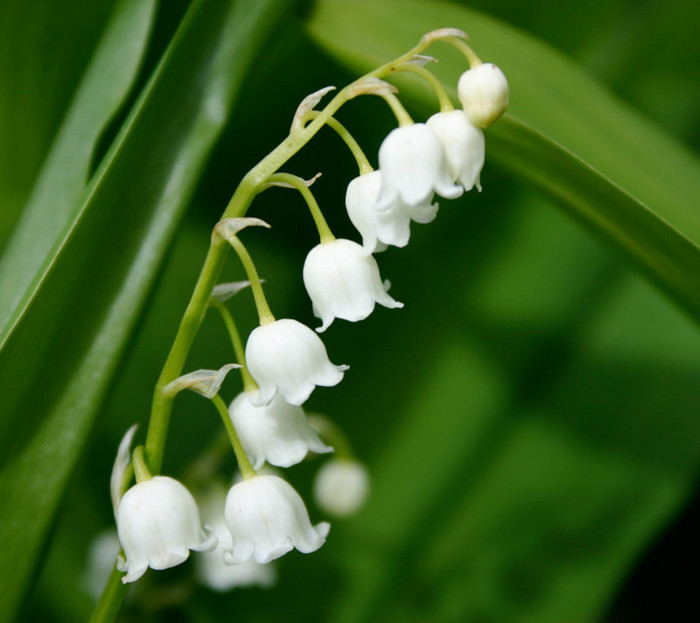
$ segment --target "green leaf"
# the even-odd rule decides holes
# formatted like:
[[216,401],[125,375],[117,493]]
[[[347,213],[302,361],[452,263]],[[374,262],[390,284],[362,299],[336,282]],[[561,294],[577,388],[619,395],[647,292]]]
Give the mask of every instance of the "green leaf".
[[72,102],[18,225],[0,261],[0,343],[4,342],[17,319],[38,286],[43,267],[51,261],[50,255],[65,235],[66,228],[76,217],[86,190],[90,164],[97,141],[105,126],[123,102],[135,78],[144,53],[155,14],[155,0],[144,1],[124,0],[116,9]]
[[[421,299],[410,311],[421,319],[408,328],[398,319],[391,327],[392,337],[375,335],[373,365],[365,380],[396,391],[388,398],[364,396],[356,411],[371,404],[372,416],[364,424],[373,430],[390,427],[370,464],[374,493],[366,511],[337,538],[344,582],[326,618],[330,620],[548,622],[584,623],[599,620],[620,582],[647,543],[679,507],[693,483],[700,459],[696,408],[699,341],[695,328],[646,287],[623,273],[601,248],[532,199],[521,206],[518,221],[486,187],[483,195],[462,201],[469,215],[434,233],[433,245],[408,258],[413,283],[421,283]],[[567,210],[626,253],[694,315],[700,310],[697,288],[699,225],[694,199],[700,190],[700,174],[696,159],[584,75],[578,67],[525,35],[474,12],[441,2],[329,1],[319,3],[307,26],[313,38],[351,70],[361,73],[407,50],[428,29],[451,26],[466,29],[478,54],[504,67],[511,83],[512,113],[487,131],[487,153],[558,199]],[[440,78],[453,85],[465,63],[448,49],[435,47]],[[434,97],[405,80],[400,89],[422,113],[435,108]],[[392,287],[401,292],[401,279],[392,274]],[[409,366],[428,361],[418,375]],[[487,232],[471,229],[485,221]]]
[[[0,530],[0,582],[4,586],[0,600],[0,620],[10,619],[24,593],[65,484],[161,262],[216,139],[225,124],[242,81],[262,41],[284,13],[282,0],[258,2],[200,0],[192,5],[158,67],[92,179],[77,210],[69,205],[70,217],[32,279],[31,296],[23,299],[0,349],[0,371],[4,386],[0,401],[0,457],[0,515],[4,518]],[[124,11],[139,10],[139,0],[120,5]],[[107,56],[121,53],[117,46]],[[105,74],[98,83],[112,78]]]
[[[364,72],[406,50],[430,29],[448,26],[466,29],[479,56],[502,67],[511,85],[510,115],[487,131],[488,154],[559,199],[574,216],[602,235],[631,258],[648,275],[691,313],[700,316],[700,291],[696,286],[700,267],[700,212],[695,208],[700,191],[700,165],[696,158],[606,91],[570,61],[525,34],[472,10],[441,2],[383,0],[378,2],[333,0],[319,3],[308,25],[310,34],[327,50],[357,72]],[[437,74],[452,85],[466,66],[463,58],[434,50],[441,57]],[[435,99],[428,89],[407,89],[413,99],[424,107]]]

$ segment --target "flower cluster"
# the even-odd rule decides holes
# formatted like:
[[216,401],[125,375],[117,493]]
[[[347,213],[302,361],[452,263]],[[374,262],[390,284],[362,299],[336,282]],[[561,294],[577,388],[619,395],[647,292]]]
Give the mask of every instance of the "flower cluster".
[[[315,316],[322,321],[316,332],[293,318],[275,319],[268,305],[255,266],[238,236],[248,226],[269,226],[258,218],[226,217],[215,227],[215,241],[231,244],[246,270],[261,322],[250,332],[244,349],[235,324],[223,301],[241,289],[241,284],[220,284],[211,293],[209,305],[219,310],[227,325],[238,362],[215,370],[199,370],[170,381],[160,388],[162,400],[170,400],[182,389],[194,390],[212,401],[220,413],[238,461],[243,478],[212,501],[202,503],[204,520],[214,528],[202,526],[196,502],[185,486],[166,476],[150,476],[142,448],[134,451],[132,461],[137,483],[122,496],[132,430],[121,445],[113,477],[113,496],[119,536],[126,558],[119,561],[124,583],[137,580],[149,567],[162,570],[187,560],[190,551],[211,551],[219,541],[220,551],[204,555],[198,569],[203,582],[217,590],[254,583],[269,585],[274,573],[266,564],[294,549],[307,554],[323,546],[330,529],[328,522],[312,524],[303,500],[292,486],[276,473],[258,473],[266,464],[285,469],[305,459],[310,454],[336,453],[318,472],[313,494],[320,509],[339,518],[354,513],[363,505],[370,487],[367,469],[353,458],[346,439],[335,425],[317,416],[311,421],[302,408],[317,386],[330,387],[340,383],[349,366],[332,364],[319,334],[327,330],[336,318],[354,322],[368,318],[377,304],[392,309],[404,307],[389,294],[373,254],[391,246],[402,247],[409,243],[411,222],[428,223],[436,218],[438,207],[433,198],[454,199],[475,187],[481,191],[480,175],[484,160],[484,129],[502,115],[508,103],[508,85],[502,72],[495,65],[482,63],[470,57],[471,68],[459,79],[458,92],[463,109],[455,110],[443,92],[440,111],[423,123],[413,123],[391,90],[373,75],[356,88],[384,96],[397,114],[400,126],[388,133],[378,152],[378,169],[373,171],[363,154],[356,154],[362,174],[349,183],[346,194],[346,210],[363,243],[333,237],[307,183],[289,174],[268,172],[264,184],[294,187],[305,197],[319,232],[320,243],[309,251],[303,266],[303,280]],[[306,140],[306,122],[320,116],[314,108],[328,88],[306,98],[297,111],[288,142]],[[227,373],[235,367],[242,371],[244,388],[227,407],[218,394]],[[421,42],[453,38],[461,32],[448,29],[427,34]],[[400,70],[414,61],[410,58],[387,68]],[[346,141],[355,152],[359,149],[353,139]]]

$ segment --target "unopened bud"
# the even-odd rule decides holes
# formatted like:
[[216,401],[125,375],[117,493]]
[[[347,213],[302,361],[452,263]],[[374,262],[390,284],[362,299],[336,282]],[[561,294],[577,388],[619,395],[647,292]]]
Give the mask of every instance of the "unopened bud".
[[489,126],[499,118],[505,111],[509,102],[509,89],[507,80],[500,68],[491,63],[483,63],[472,68],[461,75],[458,85],[458,95],[468,119],[474,125],[484,128]]

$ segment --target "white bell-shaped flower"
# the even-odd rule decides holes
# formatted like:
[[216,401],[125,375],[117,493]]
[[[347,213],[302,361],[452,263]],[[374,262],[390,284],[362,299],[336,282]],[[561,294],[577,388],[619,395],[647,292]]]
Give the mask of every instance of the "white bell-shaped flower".
[[384,140],[379,150],[379,167],[382,177],[382,183],[375,209],[386,210],[399,202],[409,207],[424,206],[429,203],[434,192],[445,198],[457,198],[463,193],[462,187],[453,183],[447,171],[443,146],[433,130],[425,124],[417,123],[395,128]]
[[467,192],[474,186],[481,190],[479,179],[485,158],[485,144],[483,131],[468,121],[463,111],[458,110],[437,113],[428,119],[427,124],[436,134],[444,147],[448,172],[453,180],[459,182]]
[[310,426],[302,407],[288,404],[278,392],[268,405],[259,406],[260,399],[258,390],[242,392],[234,399],[229,408],[229,414],[246,453],[256,471],[267,461],[271,466],[288,467],[302,461],[309,451],[320,453],[332,452],[332,448],[323,444],[318,435]]
[[317,334],[304,325],[293,319],[282,319],[259,326],[251,332],[247,342],[245,355],[250,374],[259,386],[259,404],[269,404],[278,391],[288,403],[299,406],[305,402],[313,390],[315,386],[334,386],[340,382],[349,366],[332,364],[329,360],[325,346]]
[[333,458],[325,462],[318,471],[314,483],[314,497],[318,506],[329,514],[341,517],[350,515],[358,511],[364,503],[367,497],[369,489],[369,477],[366,467],[357,461],[348,459]]
[[276,570],[272,564],[258,564],[252,560],[234,565],[226,564],[223,559],[223,551],[230,550],[233,545],[231,535],[224,517],[225,502],[227,491],[223,486],[216,485],[204,495],[198,497],[202,518],[213,530],[219,540],[219,547],[214,551],[202,553],[194,557],[196,576],[200,583],[215,591],[224,592],[237,587],[248,587],[252,586],[271,587],[276,581]]
[[316,331],[324,332],[336,317],[355,322],[367,318],[375,306],[375,302],[389,308],[401,308],[403,304],[394,300],[387,292],[379,274],[379,270],[376,260],[365,252],[362,246],[352,241],[344,239],[338,239],[319,244],[308,253],[303,270],[303,278],[305,286],[313,305],[314,314],[322,320],[322,326]]
[[367,254],[382,251],[388,246],[405,247],[410,239],[410,224],[412,220],[422,223],[432,222],[437,213],[438,206],[429,200],[423,205],[409,207],[398,200],[386,210],[375,210],[381,186],[381,171],[374,171],[353,179],[348,186],[346,194],[346,208],[351,221],[362,237],[364,250]]
[[232,550],[224,552],[224,561],[228,564],[237,564],[252,560],[258,563],[266,563],[294,549],[307,554],[322,547],[331,526],[325,522],[312,526],[305,505],[298,493],[285,481],[277,476],[257,475],[236,484],[231,488],[227,496],[225,510],[225,519],[232,536]]
[[507,80],[500,68],[491,63],[484,63],[476,66],[463,73],[458,82],[458,96],[468,120],[473,124],[482,128],[488,127],[504,113],[509,103],[509,88]]
[[118,535],[127,559],[119,559],[117,568],[127,574],[121,579],[123,583],[133,582],[140,578],[148,567],[159,570],[175,566],[185,561],[189,555],[189,550],[206,551],[215,548],[218,540],[211,532],[207,534],[201,527],[198,509],[193,497],[181,483],[169,477],[157,476],[133,485],[124,495],[119,504],[117,520]]

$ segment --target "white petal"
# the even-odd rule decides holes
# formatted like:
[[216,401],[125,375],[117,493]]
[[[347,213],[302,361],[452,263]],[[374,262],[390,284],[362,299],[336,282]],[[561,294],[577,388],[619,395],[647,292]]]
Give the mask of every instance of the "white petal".
[[119,505],[117,525],[120,541],[125,553],[128,573],[121,581],[130,582],[141,576],[145,570],[144,564],[158,570],[178,565],[188,558],[190,549],[210,549],[216,545],[216,537],[203,535],[198,510],[194,499],[184,486],[172,478],[161,476],[156,476],[148,480],[136,484],[125,493]]
[[351,180],[346,192],[346,208],[351,222],[362,236],[364,251],[371,254],[377,250],[376,216],[377,212],[374,208],[378,198],[381,185],[381,175],[379,171],[374,171]]
[[251,332],[246,345],[246,358],[251,375],[259,386],[261,403],[267,403],[273,399],[275,390],[279,391],[288,403],[300,406],[308,397],[316,385],[331,386],[338,384],[342,379],[347,366],[336,366],[329,361],[324,344],[312,330],[297,321],[290,319],[281,319],[271,323],[259,326]]
[[322,443],[316,432],[309,425],[302,407],[288,404],[280,395],[276,395],[270,404],[263,406],[256,406],[258,391],[240,393],[231,404],[229,412],[242,444],[256,471],[266,462],[279,467],[288,467],[298,463],[304,459],[309,451],[320,453],[332,452],[331,448]]
[[447,169],[453,181],[459,181],[466,191],[478,184],[479,176],[484,163],[485,151],[484,136],[481,130],[469,122],[463,111],[459,110],[454,110],[447,112],[441,112],[434,115],[427,121],[427,125],[434,131],[440,140],[445,150]]
[[329,528],[328,524],[311,525],[305,506],[298,494],[288,483],[276,476],[259,475],[238,483],[231,488],[226,498],[225,518],[232,536],[233,548],[227,560],[234,562],[243,562],[251,558],[260,564],[279,557],[294,548],[305,553],[317,550],[324,542]]
[[338,239],[331,242],[319,244],[310,251],[305,261],[303,273],[304,283],[316,311],[325,323],[318,331],[323,331],[335,317],[355,322],[365,318],[373,311],[376,301],[387,307],[401,307],[402,305],[386,294],[382,284],[377,263],[371,255],[367,255],[361,246],[349,240]]

